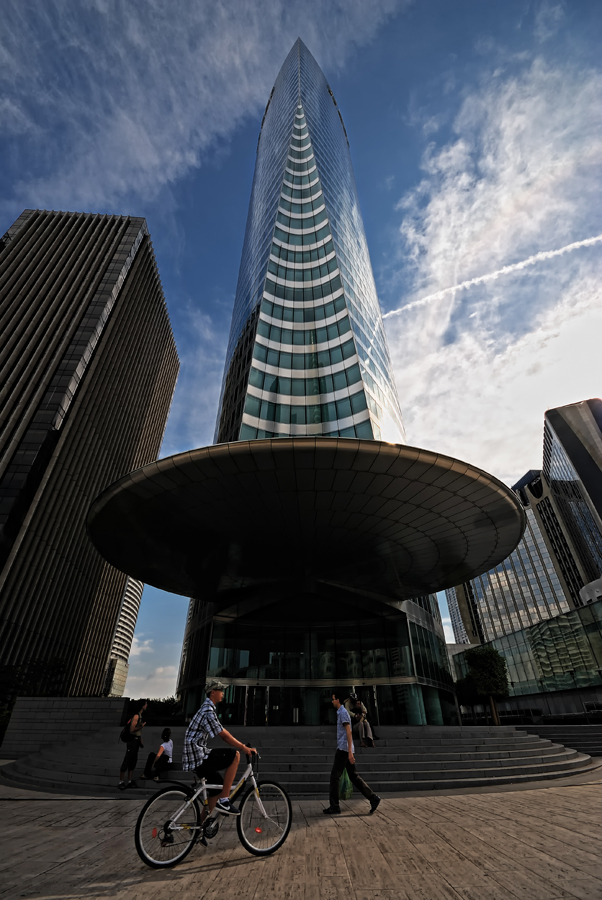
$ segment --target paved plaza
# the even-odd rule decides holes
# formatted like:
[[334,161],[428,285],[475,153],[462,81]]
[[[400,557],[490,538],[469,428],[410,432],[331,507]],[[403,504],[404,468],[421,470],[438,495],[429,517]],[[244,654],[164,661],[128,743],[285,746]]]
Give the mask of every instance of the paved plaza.
[[335,819],[322,815],[323,802],[312,800],[295,802],[292,831],[285,845],[273,857],[257,858],[247,854],[238,841],[234,821],[229,819],[207,851],[198,845],[184,862],[172,870],[150,870],[141,863],[134,848],[133,827],[143,801],[129,796],[113,800],[56,796],[0,787],[2,814],[0,897],[48,900],[87,898],[123,898],[129,900],[166,900],[170,897],[251,900],[330,898],[357,900],[490,900],[555,900],[559,898],[602,899],[602,782],[519,790],[385,798],[375,816],[367,816],[368,805],[361,797],[342,804],[345,813]]

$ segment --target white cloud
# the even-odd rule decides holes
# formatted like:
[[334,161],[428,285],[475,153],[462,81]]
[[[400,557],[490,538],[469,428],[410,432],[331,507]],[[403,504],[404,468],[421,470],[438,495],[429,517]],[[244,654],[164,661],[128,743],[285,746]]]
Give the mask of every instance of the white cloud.
[[[423,182],[401,200],[403,260],[397,275],[411,282],[410,290],[394,306],[403,306],[462,282],[510,266],[533,255],[600,234],[602,217],[597,200],[602,186],[602,73],[535,60],[521,75],[507,75],[502,68],[475,91],[467,93],[455,122],[455,137],[444,146],[425,150]],[[510,481],[541,463],[542,419],[546,408],[599,395],[601,383],[595,340],[602,323],[602,253],[597,245],[542,261],[536,265],[417,306],[386,322],[410,444],[423,444],[466,459]]]
[[534,34],[537,40],[541,43],[545,42],[557,33],[565,18],[565,12],[562,3],[552,3],[548,0],[544,0],[541,4],[535,16],[534,29]]
[[451,618],[442,617],[442,622],[446,643],[455,643],[455,638],[451,624]]
[[222,4],[185,0],[175,6],[168,0],[147,0],[142,4],[121,4],[106,0],[75,4],[67,0],[39,4],[18,0],[3,3],[0,45],[0,124],[14,133],[29,132],[35,123],[35,138],[19,143],[21,167],[5,214],[24,205],[80,210],[118,208],[124,197],[151,197],[202,162],[209,149],[228,137],[247,115],[257,115],[264,106],[279,67],[299,34],[330,71],[342,66],[355,44],[368,42],[387,17],[405,5],[406,0],[333,0],[327,6],[315,0],[292,4],[282,0],[260,0]]
[[184,310],[180,310],[180,317],[184,316],[188,338],[186,348],[180,351],[181,371],[176,390],[163,445],[160,456],[166,456],[195,447],[205,446],[213,442],[214,431],[223,371],[228,335],[225,330],[220,331],[214,318],[188,303]]
[[[475,286],[497,280],[499,277],[521,271],[529,266],[557,257],[576,250],[602,243],[602,234],[578,241],[553,250],[541,251],[519,262],[504,266],[500,269],[472,278],[419,299],[410,304],[388,312],[383,315],[384,319],[401,314],[405,311],[427,303]],[[473,311],[468,318],[473,318],[477,314]]]
[[140,640],[143,635],[137,636],[135,635],[133,639],[132,646],[130,652],[130,657],[137,657],[144,653],[154,653],[153,641],[152,639]]
[[177,672],[177,666],[160,666],[144,674],[129,673],[124,696],[137,697],[165,698],[175,695]]

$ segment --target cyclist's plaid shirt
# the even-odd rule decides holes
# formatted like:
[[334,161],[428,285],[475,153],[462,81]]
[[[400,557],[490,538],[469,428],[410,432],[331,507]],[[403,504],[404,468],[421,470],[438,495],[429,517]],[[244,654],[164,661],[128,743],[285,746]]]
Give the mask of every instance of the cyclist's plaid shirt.
[[188,727],[184,740],[182,756],[182,770],[193,770],[200,766],[207,758],[210,752],[207,746],[208,739],[216,736],[224,729],[216,716],[216,707],[208,697],[193,718]]

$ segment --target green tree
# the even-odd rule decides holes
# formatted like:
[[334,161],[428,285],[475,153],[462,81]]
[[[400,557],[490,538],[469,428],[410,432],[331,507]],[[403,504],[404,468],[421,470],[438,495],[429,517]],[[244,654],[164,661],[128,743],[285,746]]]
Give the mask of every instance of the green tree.
[[478,646],[467,650],[464,655],[468,666],[468,675],[461,681],[470,683],[470,688],[481,699],[488,698],[494,723],[500,725],[500,721],[496,701],[508,697],[509,693],[509,686],[507,666],[504,657],[495,648]]

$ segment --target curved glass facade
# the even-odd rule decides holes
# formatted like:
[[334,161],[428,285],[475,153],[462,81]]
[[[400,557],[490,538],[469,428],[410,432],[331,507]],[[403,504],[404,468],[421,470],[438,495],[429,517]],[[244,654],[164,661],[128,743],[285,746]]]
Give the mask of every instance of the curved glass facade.
[[[309,598],[297,607],[297,616],[287,607],[267,606],[233,617],[209,616],[206,604],[192,600],[179,680],[189,668],[188,659],[205,652],[207,677],[219,677],[229,685],[224,708],[224,719],[232,724],[329,724],[332,718],[331,695],[333,686],[353,687],[363,698],[374,719],[384,724],[448,724],[455,720],[451,673],[435,595],[407,600],[398,611],[375,604],[372,612],[340,605],[338,618],[327,618],[338,610],[325,599],[317,605]],[[195,690],[189,687],[187,709],[191,712],[201,700],[204,681],[200,680]]]
[[332,435],[404,442],[403,426],[360,210],[344,124],[335,99],[318,64],[300,40],[296,42],[280,71],[266,109],[259,139],[255,172],[227,355],[215,438],[217,442],[294,435]]
[[[216,427],[215,443],[271,438],[321,435],[404,443],[402,420],[361,216],[345,128],[338,106],[319,66],[299,39],[282,66],[263,117]],[[387,724],[446,724],[456,720],[451,676],[436,599],[432,595],[405,602],[303,576],[303,548],[299,546],[299,578],[276,583],[274,572],[258,572],[255,583],[241,586],[223,577],[208,599],[191,601],[177,688],[190,715],[202,699],[206,676],[223,678],[229,686],[223,710],[224,721],[234,724],[326,724],[335,720],[330,696],[334,686],[355,687],[376,721]]]

